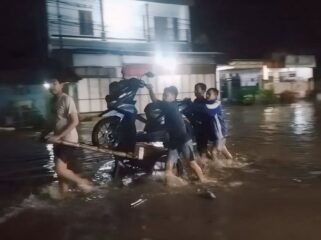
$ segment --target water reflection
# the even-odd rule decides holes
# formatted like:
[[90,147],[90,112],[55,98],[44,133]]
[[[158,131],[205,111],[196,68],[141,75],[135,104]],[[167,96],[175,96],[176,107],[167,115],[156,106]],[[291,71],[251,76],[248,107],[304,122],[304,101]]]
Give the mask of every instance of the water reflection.
[[313,128],[313,124],[314,108],[310,108],[312,107],[310,106],[299,104],[292,105],[294,112],[293,122],[291,125],[294,134],[298,135],[311,133],[311,132]]
[[112,181],[111,173],[113,168],[115,164],[115,162],[114,160],[110,160],[101,165],[97,171],[94,176],[94,181],[102,185],[110,183],[111,179]]
[[279,122],[280,118],[280,109],[273,107],[268,107],[264,109],[263,114],[263,119],[262,123],[260,127],[265,131],[267,131],[267,133],[270,133],[266,130],[273,131],[277,130],[277,123]]
[[48,170],[49,173],[52,173],[55,178],[57,178],[57,174],[55,173],[54,168],[55,164],[54,163],[54,159],[53,144],[47,144],[46,147],[46,149],[48,153],[49,158],[47,164],[46,163],[43,167]]

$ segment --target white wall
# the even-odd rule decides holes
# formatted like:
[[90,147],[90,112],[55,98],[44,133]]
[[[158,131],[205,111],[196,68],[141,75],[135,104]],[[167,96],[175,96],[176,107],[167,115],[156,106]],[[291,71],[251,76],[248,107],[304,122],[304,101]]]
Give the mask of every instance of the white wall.
[[[147,39],[146,32],[147,25],[146,10],[146,5],[148,6],[149,12],[150,34],[153,39],[154,35],[154,16],[168,17],[168,29],[174,28],[172,18],[179,18],[179,40],[187,40],[187,33],[190,28],[189,23],[189,10],[188,6],[181,5],[167,4],[149,2],[130,0],[103,0],[103,7],[106,38],[125,39],[138,39],[145,40]],[[92,11],[94,30],[94,37],[102,37],[102,27],[100,7],[100,0],[65,0],[60,3],[62,34],[67,35],[80,36],[79,25],[79,10],[83,10]],[[59,33],[58,28],[58,21],[56,0],[47,0],[47,6],[49,30],[50,35],[56,35]],[[112,39],[108,39],[109,41],[113,41]]]
[[[273,76],[273,82],[265,83],[264,86],[265,89],[273,89],[276,94],[280,94],[285,91],[291,91],[296,93],[298,97],[302,98],[307,96],[314,88],[313,82],[307,81],[312,78],[313,78],[313,70],[312,68],[302,67],[298,67],[294,68],[282,68],[276,69],[274,68],[268,69],[269,76]],[[280,81],[280,75],[286,75],[290,72],[295,73],[295,77],[289,77],[289,80],[293,80],[291,81],[286,81],[284,82]]]
[[273,81],[275,82],[279,82],[280,80],[280,76],[287,76],[289,72],[294,73],[295,73],[295,76],[293,77],[288,77],[288,79],[295,81],[307,81],[311,78],[313,78],[313,70],[312,68],[302,67],[298,67],[294,68],[269,68],[268,70],[268,74],[269,76],[273,76]]
[[120,55],[106,54],[74,54],[73,57],[73,65],[76,67],[87,66],[91,66],[110,67],[121,67],[122,65],[122,59]]
[[[79,10],[92,11],[93,21],[94,37],[101,37],[101,20],[100,15],[99,0],[65,0],[59,3],[59,7],[60,5],[61,23],[62,35],[73,35],[78,36],[80,35],[79,18]],[[50,35],[59,34],[58,27],[58,23],[57,4],[56,0],[47,0],[47,8],[49,31]]]
[[[146,39],[147,19],[147,8],[149,15],[149,22],[150,34],[153,39],[154,35],[154,17],[157,16],[170,18],[168,20],[168,28],[173,30],[173,25],[172,18],[179,18],[179,29],[183,30],[185,29],[189,29],[189,11],[188,6],[170,4],[154,3],[141,1],[125,0],[104,0],[104,18],[107,29],[107,36],[113,38]],[[184,30],[178,33],[183,34]],[[184,39],[183,35],[179,39]]]
[[297,68],[296,71],[297,75],[297,79],[300,80],[305,80],[305,81],[311,78],[313,78],[313,69],[311,68]]
[[103,0],[104,10],[104,19],[106,27],[106,34],[108,38],[119,38],[140,39],[145,39],[144,29],[144,25],[145,9],[144,2],[131,1],[127,0]]
[[[150,21],[150,26],[153,30],[155,27],[154,17],[159,16],[163,17],[174,18],[174,17],[179,19],[179,39],[184,40],[188,40],[184,30],[188,30],[190,29],[190,25],[189,7],[187,6],[169,4],[153,3],[148,3],[149,7]],[[173,28],[173,23],[169,18],[168,24],[168,28],[171,29]],[[154,38],[155,36],[155,32],[151,30],[151,37]]]

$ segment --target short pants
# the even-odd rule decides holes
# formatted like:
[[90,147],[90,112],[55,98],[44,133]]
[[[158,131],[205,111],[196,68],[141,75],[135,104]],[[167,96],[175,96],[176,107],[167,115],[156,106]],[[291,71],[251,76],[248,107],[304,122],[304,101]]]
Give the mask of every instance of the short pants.
[[190,161],[194,161],[197,159],[196,156],[195,152],[194,152],[192,140],[190,140],[185,143],[180,145],[175,149],[169,149],[168,154],[168,161],[173,161],[171,162],[177,163],[178,160],[180,155],[182,155],[183,159],[186,160]]
[[223,138],[219,139],[209,140],[209,143],[210,145],[215,147],[218,151],[222,151],[226,144],[226,138]]
[[197,145],[197,149],[200,154],[208,152],[207,151],[208,135],[205,128],[201,125],[198,125],[194,127],[195,139]]
[[76,173],[78,173],[82,172],[82,167],[79,160],[78,161],[77,156],[74,148],[69,146],[59,145],[54,145],[53,152],[54,150],[55,162],[59,159],[65,163],[67,164],[67,168],[70,170],[71,170]]

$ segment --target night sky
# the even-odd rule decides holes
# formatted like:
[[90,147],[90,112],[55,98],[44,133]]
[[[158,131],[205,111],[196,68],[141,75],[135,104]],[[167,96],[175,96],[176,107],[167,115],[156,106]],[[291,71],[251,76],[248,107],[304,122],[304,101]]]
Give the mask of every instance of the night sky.
[[209,40],[209,44],[211,49],[228,53],[233,57],[262,57],[276,51],[298,53],[314,53],[320,55],[321,51],[321,5],[319,1],[304,0],[306,1],[287,0],[196,0],[196,4],[192,9],[193,24],[194,36],[206,35]]
[[[230,57],[237,58],[245,57],[250,58],[259,58],[276,51],[307,54],[314,53],[321,56],[321,7],[318,1],[272,0],[267,1],[259,0],[195,0],[195,4],[192,8],[192,29],[195,42],[200,44],[196,44],[196,50],[207,50],[223,52],[227,53]],[[43,35],[39,34],[45,23],[44,16],[40,14],[40,2],[45,0],[2,0],[1,6],[4,10],[0,16],[1,27],[0,40],[2,56],[0,68],[12,67],[20,67],[28,63],[36,62],[43,57],[45,39]]]

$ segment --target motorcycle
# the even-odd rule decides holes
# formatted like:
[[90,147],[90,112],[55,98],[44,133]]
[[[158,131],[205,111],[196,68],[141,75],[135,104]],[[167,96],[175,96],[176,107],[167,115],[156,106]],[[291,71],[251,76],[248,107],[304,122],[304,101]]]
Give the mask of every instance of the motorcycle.
[[[135,106],[136,102],[134,99],[139,89],[145,87],[146,85],[142,78],[146,76],[146,77],[150,78],[154,76],[152,73],[148,72],[139,79],[137,78],[124,79],[118,82],[114,82],[109,85],[110,94],[105,97],[108,109],[99,115],[102,119],[94,126],[92,134],[92,141],[95,146],[110,148],[128,152],[134,151],[136,143],[141,142],[145,142],[150,143],[155,142],[162,143],[161,145],[166,147],[169,139],[164,127],[164,117],[160,109],[156,108],[155,104],[151,103],[146,106],[144,110],[144,114],[138,114]],[[159,151],[157,156],[152,156],[153,160],[135,162],[131,161],[127,161],[131,167],[140,168],[147,172],[153,171],[152,170],[156,161],[165,161],[166,152]],[[191,101],[189,100],[185,100],[181,101],[178,101],[179,109],[183,113]],[[135,121],[137,120],[145,124],[143,131],[137,133]],[[117,159],[116,164],[126,165],[124,159]],[[180,175],[182,172],[182,167],[179,161],[177,169]]]

